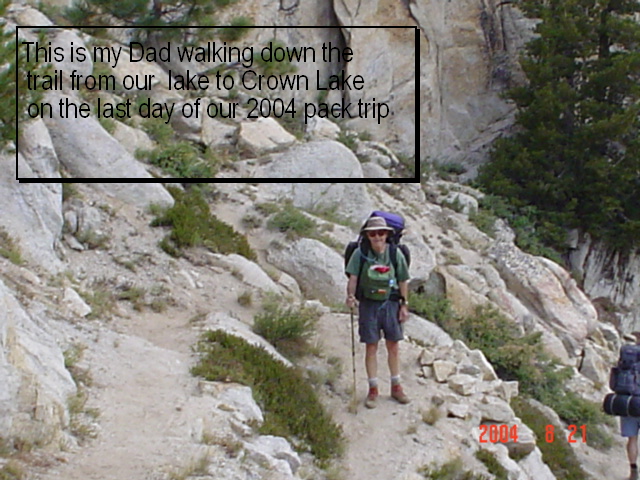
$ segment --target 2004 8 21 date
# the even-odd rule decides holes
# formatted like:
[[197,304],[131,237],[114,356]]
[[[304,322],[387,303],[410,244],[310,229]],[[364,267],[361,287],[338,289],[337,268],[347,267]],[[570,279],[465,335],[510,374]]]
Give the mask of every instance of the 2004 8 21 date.
[[[479,440],[480,443],[505,443],[518,441],[518,435],[517,424],[511,425],[503,424],[499,425],[495,424],[481,424],[479,427],[480,431]],[[580,440],[585,444],[587,436],[586,425],[577,426],[575,425],[568,425],[566,435],[566,439],[568,443],[576,443]],[[556,440],[555,425],[546,425],[545,430],[545,442],[552,443]]]

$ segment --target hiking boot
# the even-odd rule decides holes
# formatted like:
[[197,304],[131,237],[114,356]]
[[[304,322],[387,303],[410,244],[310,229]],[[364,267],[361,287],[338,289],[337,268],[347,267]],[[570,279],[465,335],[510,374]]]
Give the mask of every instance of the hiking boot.
[[365,401],[365,406],[370,409],[376,408],[377,405],[376,401],[379,394],[378,389],[377,387],[370,387],[369,390],[367,397]]
[[638,480],[638,471],[637,467],[635,468],[631,467],[630,472],[631,472],[630,475],[629,480]]
[[410,403],[410,399],[408,397],[403,391],[402,386],[398,384],[396,385],[392,385],[391,396],[394,399],[401,404],[406,404]]

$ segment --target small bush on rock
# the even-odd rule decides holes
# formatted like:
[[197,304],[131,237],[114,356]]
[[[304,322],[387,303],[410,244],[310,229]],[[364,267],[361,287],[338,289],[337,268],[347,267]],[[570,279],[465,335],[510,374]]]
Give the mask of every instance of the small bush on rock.
[[161,247],[168,253],[174,256],[179,255],[182,249],[203,246],[216,253],[228,254],[236,253],[252,260],[256,260],[256,254],[251,248],[246,238],[237,232],[229,225],[212,215],[208,205],[199,191],[195,189],[184,192],[176,188],[171,188],[170,191],[175,200],[175,204],[152,222],[152,226],[167,226],[172,228],[171,233],[165,237],[161,243]]
[[264,303],[262,312],[255,316],[253,330],[272,344],[285,355],[296,355],[304,352],[309,337],[313,334],[318,315],[316,309],[294,305],[290,305],[280,297],[274,295],[267,297]]
[[196,366],[192,368],[192,374],[204,378],[209,381],[234,381],[251,387],[255,398],[265,416],[265,421],[260,430],[262,434],[288,437],[299,450],[309,451],[322,463],[341,454],[343,443],[341,428],[335,424],[320,402],[312,386],[306,382],[300,372],[276,360],[262,348],[249,344],[244,340],[221,331],[208,331],[202,337],[197,349],[202,355]]

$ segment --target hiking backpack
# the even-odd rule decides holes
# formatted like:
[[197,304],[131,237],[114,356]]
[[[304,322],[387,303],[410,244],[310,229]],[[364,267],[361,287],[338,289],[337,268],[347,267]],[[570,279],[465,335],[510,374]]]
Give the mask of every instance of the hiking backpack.
[[[409,267],[411,260],[410,251],[407,245],[400,243],[404,231],[405,225],[404,218],[397,214],[376,210],[371,213],[367,220],[372,217],[380,217],[384,218],[388,226],[392,228],[393,232],[388,236],[387,241],[389,244],[389,257],[395,271],[397,271],[397,253],[398,249],[402,252]],[[366,256],[371,249],[369,241],[363,230],[366,225],[366,220],[362,226],[357,240],[349,242],[345,248],[344,257],[344,267],[346,268],[351,257],[356,249],[360,248],[362,255]],[[360,281],[363,267],[366,262],[361,262],[358,277],[358,283],[356,289],[356,298],[361,301],[362,295],[360,285]]]
[[640,395],[640,345],[623,345],[620,351],[619,360],[617,366],[611,368],[609,382],[610,388],[617,394]]

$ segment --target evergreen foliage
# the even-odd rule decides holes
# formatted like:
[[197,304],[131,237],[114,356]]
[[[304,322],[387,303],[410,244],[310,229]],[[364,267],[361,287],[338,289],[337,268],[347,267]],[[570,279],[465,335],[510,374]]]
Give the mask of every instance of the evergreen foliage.
[[318,311],[314,308],[306,306],[292,305],[285,299],[276,295],[268,295],[265,300],[263,306],[263,311],[255,316],[253,328],[254,332],[264,338],[283,354],[289,357],[301,356],[308,351],[308,341],[315,331],[315,326],[319,317]]
[[[72,25],[82,26],[86,32],[95,35],[104,35],[108,26],[124,26],[135,27],[132,33],[136,40],[150,45],[168,40],[177,39],[185,43],[192,44],[212,36],[210,28],[201,29],[188,27],[207,26],[216,25],[215,13],[217,9],[224,8],[234,4],[238,0],[131,0],[124,2],[117,0],[75,0],[72,6],[66,10],[65,15]],[[231,21],[231,28],[227,33],[237,39],[247,32],[252,23],[251,18],[239,17]]]
[[256,255],[243,235],[235,231],[233,227],[213,216],[208,205],[199,190],[193,188],[185,192],[170,186],[169,190],[175,200],[175,204],[152,222],[152,226],[171,227],[171,231],[162,241],[160,245],[169,254],[179,256],[183,249],[194,247],[204,247],[214,252],[225,254],[237,253],[251,260],[256,260]]
[[[637,199],[640,192],[640,24],[633,17],[640,12],[640,3],[636,0],[520,0],[519,4],[529,17],[541,19],[536,28],[538,36],[528,44],[522,65],[529,83],[509,90],[508,95],[518,106],[517,129],[515,135],[496,141],[491,161],[481,173],[479,181],[489,192],[504,197],[518,208],[534,206],[539,228],[545,223],[566,228],[576,228],[606,242],[614,248],[627,249],[640,244],[640,203]],[[560,247],[557,234],[550,234],[546,240]]]
[[[130,0],[126,2],[115,0],[76,0],[71,8],[67,10],[66,15],[72,24],[93,27],[117,25],[127,25],[136,28],[135,35],[144,42],[152,32],[162,32],[162,37],[165,38],[186,33],[183,28],[172,28],[159,30],[164,27],[186,27],[200,24],[205,25],[213,23],[213,14],[217,3],[206,0],[154,0],[150,2],[146,0]],[[96,34],[97,30],[89,28],[90,33]],[[150,27],[145,29],[140,27]]]
[[308,451],[314,455],[321,465],[343,453],[344,439],[340,426],[333,421],[330,414],[324,408],[312,386],[306,382],[299,370],[286,366],[269,355],[263,348],[252,345],[240,338],[221,331],[208,331],[203,336],[197,348],[201,355],[199,362],[191,371],[193,375],[202,377],[210,381],[234,381],[251,387],[257,402],[265,413],[265,422],[259,430],[263,434],[287,437],[294,442],[299,450]]
[[37,74],[47,73],[32,60],[27,62],[25,49],[19,49],[16,65],[16,38],[15,33],[4,29],[6,22],[4,18],[5,11],[10,2],[9,0],[0,0],[0,52],[0,93],[0,150],[6,148],[9,143],[15,143],[18,137],[17,124],[17,111],[21,120],[26,119],[26,112],[28,104],[39,101],[40,95],[27,89],[26,71],[31,71]]

